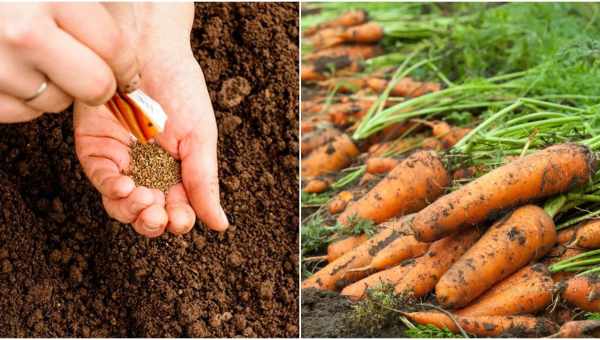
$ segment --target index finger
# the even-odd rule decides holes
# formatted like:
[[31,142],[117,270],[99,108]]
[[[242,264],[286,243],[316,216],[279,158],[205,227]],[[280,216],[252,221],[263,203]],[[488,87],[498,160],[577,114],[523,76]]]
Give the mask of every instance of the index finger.
[[140,86],[139,67],[132,43],[128,39],[121,31],[117,24],[105,7],[97,3],[67,3],[56,4],[53,8],[55,19],[60,27],[93,51],[106,62],[113,72],[120,90],[124,92],[132,92]]

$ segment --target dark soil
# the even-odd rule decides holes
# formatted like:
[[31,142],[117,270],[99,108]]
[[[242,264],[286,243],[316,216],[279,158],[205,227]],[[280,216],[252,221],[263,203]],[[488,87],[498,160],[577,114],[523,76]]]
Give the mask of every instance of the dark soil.
[[46,116],[29,124],[0,125],[0,294],[0,337],[90,337],[249,336],[287,337],[298,336],[298,102],[298,29],[296,4],[211,4],[198,4],[192,42],[195,54],[204,70],[213,102],[217,103],[224,81],[238,77],[245,78],[252,89],[244,91],[239,105],[227,108],[215,105],[219,129],[219,162],[223,205],[233,226],[223,234],[212,232],[200,225],[182,238],[167,234],[153,241],[137,235],[131,227],[112,221],[104,212],[99,195],[85,177],[74,153],[72,119],[69,112]]

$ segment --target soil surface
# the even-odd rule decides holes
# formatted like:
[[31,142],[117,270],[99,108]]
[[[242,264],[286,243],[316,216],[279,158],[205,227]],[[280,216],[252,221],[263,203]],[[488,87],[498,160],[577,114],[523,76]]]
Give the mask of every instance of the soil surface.
[[[219,167],[222,189],[221,200],[233,227],[221,235],[198,224],[191,233],[179,238],[168,234],[153,240],[136,235],[131,227],[113,221],[105,214],[99,195],[85,177],[74,153],[72,118],[70,112],[46,116],[29,124],[0,125],[0,284],[0,337],[71,337],[151,337],[196,336],[228,337],[239,336],[279,337],[298,337],[298,66],[298,28],[296,4],[197,4],[192,46],[205,74],[219,125]],[[219,92],[233,92],[237,86],[239,92],[223,105],[219,104]]]

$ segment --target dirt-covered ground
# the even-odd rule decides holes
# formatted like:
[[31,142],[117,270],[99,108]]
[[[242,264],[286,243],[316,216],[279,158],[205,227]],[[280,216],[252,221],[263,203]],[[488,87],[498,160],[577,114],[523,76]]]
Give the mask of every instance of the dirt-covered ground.
[[223,234],[208,231],[200,225],[183,238],[166,235],[153,241],[137,236],[130,227],[111,220],[104,211],[98,194],[85,177],[74,153],[72,119],[70,112],[45,117],[28,124],[0,125],[0,310],[0,336],[88,337],[127,336],[147,337],[184,336],[234,336],[287,337],[298,336],[298,79],[298,21],[296,4],[212,4],[197,4],[192,43],[196,56],[204,70],[219,125],[219,162],[223,205],[233,226]]

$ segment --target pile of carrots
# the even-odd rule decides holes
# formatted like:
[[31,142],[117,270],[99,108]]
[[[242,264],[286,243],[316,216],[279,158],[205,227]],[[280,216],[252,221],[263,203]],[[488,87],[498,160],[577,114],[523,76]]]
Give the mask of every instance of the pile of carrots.
[[[443,119],[411,120],[389,126],[369,138],[357,141],[351,138],[357,123],[376,103],[374,98],[386,89],[390,92],[383,106],[442,90],[440,83],[403,78],[390,89],[386,72],[366,75],[359,72],[361,61],[377,55],[379,48],[376,44],[384,35],[382,27],[368,21],[368,14],[362,11],[351,11],[334,20],[319,25],[304,32],[304,38],[310,40],[315,51],[303,58],[302,82],[307,94],[302,100],[302,159],[301,168],[303,195],[334,195],[317,209],[338,227],[325,255],[317,258],[325,263],[303,281],[302,288],[336,291],[355,302],[364,299],[369,290],[391,284],[396,294],[409,302],[433,296],[438,308],[415,310],[414,306],[400,313],[412,322],[479,336],[577,337],[599,335],[600,321],[580,319],[579,311],[600,312],[600,270],[582,275],[575,271],[554,270],[561,261],[600,248],[600,220],[591,218],[558,232],[555,220],[558,212],[550,207],[553,198],[584,187],[592,181],[597,170],[596,157],[587,145],[567,142],[553,145],[510,159],[493,169],[467,167],[452,168],[445,153],[473,130],[474,126],[453,126]],[[375,226],[373,235],[346,233],[357,219],[371,221]],[[343,66],[329,73],[318,67],[324,58],[344,60]],[[340,179],[347,173],[357,174],[356,180],[340,189]]]

